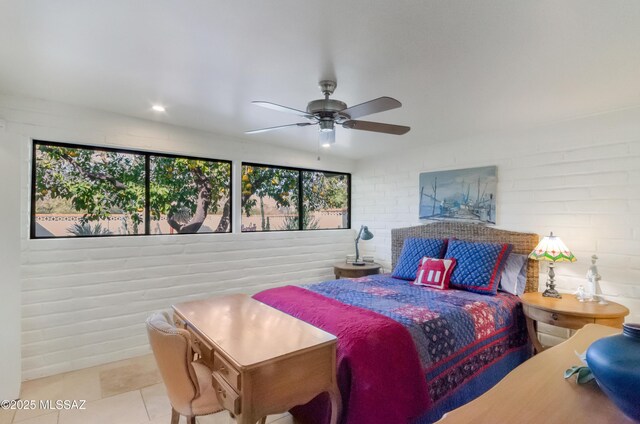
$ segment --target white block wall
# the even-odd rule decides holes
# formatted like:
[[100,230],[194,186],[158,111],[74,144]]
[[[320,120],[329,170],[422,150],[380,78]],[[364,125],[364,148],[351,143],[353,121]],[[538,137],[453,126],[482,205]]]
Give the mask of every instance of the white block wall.
[[[32,240],[28,239],[29,219],[30,139],[37,139],[129,148],[232,160],[235,174],[239,178],[240,161],[250,161],[349,172],[354,168],[352,161],[325,157],[318,163],[314,154],[265,146],[260,144],[61,104],[0,95],[0,116],[7,121],[6,142],[19,146],[10,161],[18,168],[23,181],[6,181],[20,187],[21,209],[21,244],[13,247],[21,252],[22,316],[22,378],[30,379],[95,365],[149,352],[144,325],[145,318],[154,310],[169,308],[172,303],[235,292],[251,293],[274,286],[330,279],[333,274],[332,264],[353,250],[353,230],[338,230],[239,234],[240,206],[234,203],[234,233],[172,236],[122,237],[83,239]],[[11,320],[19,326],[20,316]]]
[[[233,160],[237,176],[240,160],[353,172],[353,227],[368,224],[376,237],[360,244],[364,253],[372,255],[390,269],[390,228],[418,224],[418,178],[419,172],[489,165],[498,165],[498,227],[547,234],[550,230],[561,236],[578,257],[578,263],[558,265],[559,289],[570,292],[583,282],[591,254],[598,253],[603,289],[610,299],[624,304],[632,310],[628,321],[640,321],[640,108],[563,122],[535,129],[481,136],[450,142],[426,142],[422,148],[359,163],[328,157],[318,162],[313,154],[269,147],[231,138],[61,104],[0,95],[0,117],[8,121],[3,143],[14,143],[12,161],[22,181],[8,181],[19,187],[22,224],[20,250],[22,294],[22,375],[25,380],[138,355],[148,351],[143,321],[150,312],[183,300],[239,291],[252,292],[271,286],[332,278],[331,263],[352,252],[353,231],[332,231],[255,234],[232,234],[91,239],[28,240],[30,139],[39,139],[122,147]],[[553,343],[568,333],[551,330],[542,337]],[[20,299],[16,296],[0,300],[2,306]],[[234,228],[239,225],[239,207],[235,206]],[[19,325],[20,317],[10,319],[4,326]]]
[[[578,262],[569,264],[561,263],[556,267],[559,291],[574,292],[579,284],[584,284],[591,254],[597,253],[602,289],[609,299],[627,306],[632,311],[627,321],[640,322],[640,107],[562,122],[534,129],[484,135],[448,142],[424,141],[423,147],[394,155],[359,163],[353,180],[353,228],[366,224],[376,234],[373,240],[362,243],[363,251],[390,267],[390,232],[392,228],[421,224],[418,218],[419,187],[418,182],[420,172],[498,165],[497,227],[546,235],[551,231],[560,236],[578,258]],[[568,335],[567,331],[550,330],[541,336],[544,342],[555,343]],[[543,267],[540,280],[544,286],[547,268]]]
[[21,379],[20,366],[20,346],[21,342],[20,307],[21,296],[19,272],[20,252],[20,202],[19,198],[20,192],[20,172],[15,159],[19,154],[19,150],[16,145],[10,143],[3,125],[4,121],[0,120],[0,182],[0,198],[4,202],[0,208],[3,226],[2,234],[0,238],[0,310],[0,336],[2,341],[0,345],[0,400],[9,399],[18,399]]

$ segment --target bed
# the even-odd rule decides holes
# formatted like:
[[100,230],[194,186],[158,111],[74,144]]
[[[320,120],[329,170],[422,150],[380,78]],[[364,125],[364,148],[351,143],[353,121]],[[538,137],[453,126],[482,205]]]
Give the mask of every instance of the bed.
[[[528,358],[531,352],[521,303],[516,295],[500,292],[494,296],[459,290],[438,290],[415,286],[386,274],[359,278],[333,280],[300,286],[286,286],[264,291],[253,296],[259,300],[338,336],[338,381],[343,401],[341,422],[345,424],[381,424],[430,423],[436,421],[445,413],[473,399],[488,390],[510,371]],[[392,230],[392,267],[396,265],[405,240],[409,238],[432,239],[457,239],[477,242],[510,243],[513,253],[527,254],[533,250],[540,238],[536,235],[455,222],[439,222],[431,224]],[[329,423],[328,397],[321,395],[306,405],[295,408],[292,412],[302,423]],[[526,291],[535,291],[538,283],[538,266],[533,260],[526,263]]]

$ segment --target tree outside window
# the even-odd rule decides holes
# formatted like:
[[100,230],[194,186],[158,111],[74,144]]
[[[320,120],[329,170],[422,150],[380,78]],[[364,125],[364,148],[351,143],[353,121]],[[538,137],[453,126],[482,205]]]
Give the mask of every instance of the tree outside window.
[[243,214],[242,221],[242,231],[298,230],[298,206],[299,172],[294,170],[266,166],[242,165],[242,198],[241,202]]
[[318,171],[302,171],[303,199],[303,228],[308,229],[317,229],[348,228],[348,224],[349,180],[347,174],[340,174]]
[[230,191],[231,163],[223,161],[170,156],[103,148],[42,142],[34,142],[33,203],[32,238],[83,236],[95,236],[227,232],[231,231],[231,208]]
[[[242,231],[310,230],[315,229],[349,228],[349,175],[329,172],[286,168],[256,164],[242,164]],[[298,194],[302,187],[302,199]]]
[[230,190],[231,163],[176,157],[150,156],[150,194],[151,232],[155,234],[210,232],[227,232],[231,231],[230,220],[231,203]]

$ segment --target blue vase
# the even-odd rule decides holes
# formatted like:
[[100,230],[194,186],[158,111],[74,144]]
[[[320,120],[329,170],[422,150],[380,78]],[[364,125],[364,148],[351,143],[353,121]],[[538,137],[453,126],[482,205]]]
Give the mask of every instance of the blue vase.
[[600,387],[625,415],[640,422],[640,324],[625,324],[623,326],[623,333],[618,335],[603,338],[596,341],[590,345],[586,353],[586,361]]

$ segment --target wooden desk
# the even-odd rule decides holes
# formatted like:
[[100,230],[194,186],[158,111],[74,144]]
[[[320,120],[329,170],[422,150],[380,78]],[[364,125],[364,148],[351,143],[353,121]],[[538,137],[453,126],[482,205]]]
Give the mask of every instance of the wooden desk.
[[517,367],[495,386],[480,397],[461,407],[446,414],[438,423],[442,424],[457,423],[559,423],[620,424],[633,422],[620,411],[599,388],[595,382],[579,386],[574,379],[565,380],[563,376],[564,371],[572,366],[582,364],[574,352],[583,353],[591,343],[600,338],[621,332],[614,328],[596,324],[588,324],[582,329],[577,331],[570,339],[539,354]]
[[332,410],[331,423],[336,424],[339,415],[341,398],[336,382],[336,337],[304,322],[244,295],[233,295],[173,305],[175,324],[192,332],[194,348],[213,372],[213,383],[222,406],[234,415],[238,424],[253,424],[267,415],[284,412],[297,405],[306,403],[322,392],[328,392],[331,398]]
[[547,324],[577,330],[590,323],[601,324],[621,329],[625,316],[629,314],[629,310],[625,306],[610,301],[606,304],[600,304],[596,302],[579,302],[575,295],[563,294],[561,299],[545,297],[539,292],[531,292],[522,294],[523,309],[526,319],[528,332],[536,352],[540,352],[545,349],[538,340],[535,322],[543,322]]

